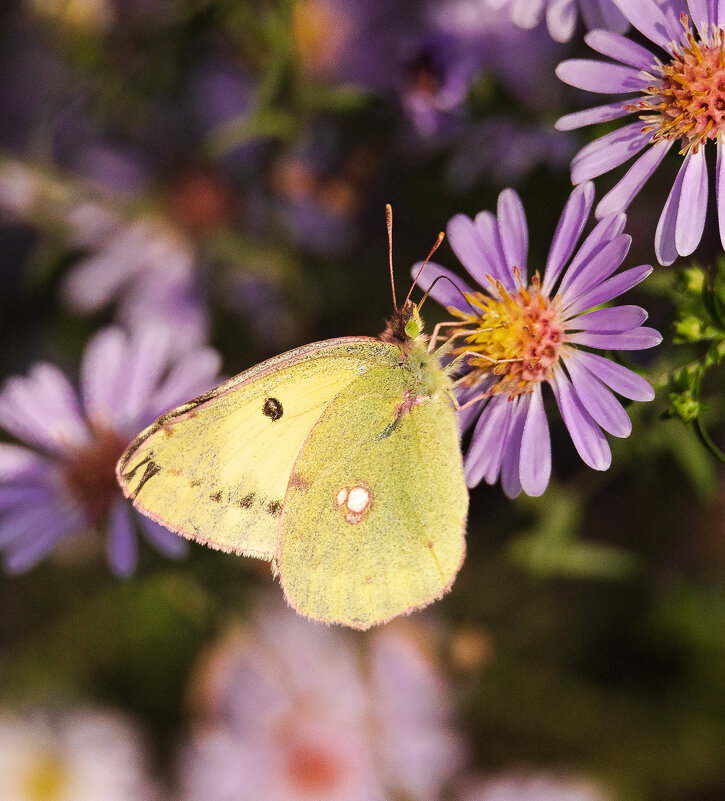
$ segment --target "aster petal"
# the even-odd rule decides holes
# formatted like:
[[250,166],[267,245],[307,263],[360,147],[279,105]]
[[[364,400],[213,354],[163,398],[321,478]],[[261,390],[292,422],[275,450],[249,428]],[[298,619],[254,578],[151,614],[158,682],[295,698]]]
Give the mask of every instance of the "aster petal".
[[609,30],[593,30],[586,34],[584,38],[586,43],[594,50],[600,53],[635,69],[649,71],[656,67],[656,58],[649,50],[637,44],[628,38]]
[[613,276],[572,302],[564,311],[568,317],[602,304],[607,302],[627,291],[641,282],[651,273],[653,268],[649,265],[641,265],[624,271]]
[[486,283],[485,276],[487,272],[492,272],[494,268],[489,264],[490,257],[486,250],[479,231],[473,221],[464,214],[457,214],[449,222],[447,226],[447,235],[452,249],[469,274],[482,286]]
[[555,74],[564,82],[576,88],[593,92],[609,94],[644,92],[651,80],[641,74],[640,70],[625,65],[590,59],[570,59],[559,63],[555,70]]
[[680,38],[681,28],[677,28],[680,11],[686,8],[684,2],[671,2],[660,7],[655,0],[612,0],[630,23],[648,38],[664,49],[669,51],[669,43]]
[[499,195],[497,208],[498,226],[502,246],[507,266],[516,266],[520,269],[522,282],[526,284],[526,268],[528,248],[528,227],[523,205],[517,193],[512,189],[505,189]]
[[468,488],[478,485],[483,478],[489,485],[495,483],[499,475],[513,410],[513,404],[505,395],[498,395],[490,399],[481,413],[474,429],[464,463],[464,471]]
[[127,363],[127,334],[121,329],[114,326],[102,330],[91,339],[86,347],[82,358],[80,370],[80,385],[83,402],[86,413],[91,420],[111,421],[114,417],[113,413],[121,383],[126,379],[124,375]]
[[543,402],[541,384],[537,384],[531,394],[531,398],[522,433],[519,466],[519,477],[522,488],[527,495],[536,497],[542,495],[549,482],[551,471],[551,446],[549,428]]
[[530,29],[536,27],[540,20],[545,4],[545,0],[512,0],[511,5],[511,18],[515,25],[524,29]]
[[[495,216],[487,211],[482,211],[475,217],[475,225],[486,260],[484,267],[483,274],[489,274],[502,283],[507,289],[512,290],[516,286],[513,276],[512,269],[514,265],[507,263],[501,240],[499,224]],[[489,292],[493,291],[488,280],[484,277],[479,283]]]
[[705,156],[705,147],[701,146],[688,161],[683,178],[680,200],[678,206],[675,228],[675,243],[678,253],[682,256],[688,256],[696,249],[701,240],[706,218],[708,191],[708,181],[707,166]]
[[560,288],[561,299],[565,307],[579,296],[587,292],[610,276],[623,262],[631,246],[631,237],[626,234],[621,234],[601,248],[594,256],[583,264],[566,288]]
[[572,253],[584,228],[594,200],[594,187],[592,183],[588,182],[573,189],[568,199],[558,223],[547,259],[542,289],[544,293],[550,295],[562,269]]
[[7,482],[21,480],[25,483],[46,476],[52,464],[34,451],[19,445],[0,443],[0,482]]
[[716,195],[719,231],[722,246],[725,248],[725,146],[721,139],[717,144],[716,175]]
[[629,331],[616,333],[597,333],[586,331],[567,335],[567,341],[573,343],[599,349],[618,350],[640,350],[653,347],[661,343],[662,335],[654,329],[643,326]]
[[623,33],[628,29],[629,24],[618,9],[612,4],[611,0],[580,0],[580,8],[582,16],[586,26],[589,30],[600,29],[615,31],[619,33]]
[[577,12],[577,8],[575,0],[550,0],[546,12],[547,27],[552,38],[556,41],[562,43],[568,41],[572,36],[576,26]]
[[117,395],[115,420],[119,426],[136,428],[149,421],[146,407],[153,398],[162,375],[168,363],[170,330],[165,327],[150,324],[135,332],[130,338],[127,350],[125,377]]
[[573,184],[579,184],[599,176],[619,166],[640,152],[651,141],[651,133],[642,132],[642,121],[635,121],[613,131],[591,142],[582,148],[574,157],[571,163],[571,179]]
[[[51,504],[53,500],[53,488],[46,486],[39,486],[15,485],[8,485],[0,486],[0,511],[5,511],[9,509],[15,509],[19,507],[31,507]],[[0,518],[0,533],[3,526],[3,522]],[[2,539],[2,532],[0,534],[0,539]]]
[[688,0],[691,18],[698,30],[702,38],[709,38],[712,26],[718,24],[718,4],[717,0]]
[[625,210],[657,168],[673,144],[672,140],[663,140],[646,149],[644,153],[633,163],[623,177],[602,199],[597,206],[595,214],[599,219],[608,214]]
[[649,315],[643,308],[632,305],[628,305],[595,310],[584,314],[567,321],[566,330],[573,330],[589,331],[601,333],[610,333],[627,331],[642,325]]
[[613,240],[621,234],[626,224],[626,215],[622,213],[607,216],[597,224],[584,241],[574,256],[562,279],[558,289],[559,294],[565,292],[579,272],[605,247]]
[[183,355],[175,362],[151,399],[148,406],[149,418],[154,419],[164,412],[208,390],[218,383],[217,379],[221,364],[221,357],[213,348],[197,348]]
[[168,558],[177,559],[181,558],[187,554],[189,549],[189,542],[182,537],[170,531],[157,523],[142,515],[138,514],[135,518],[140,524],[145,537],[152,546],[162,554]]
[[63,515],[59,515],[54,507],[48,510],[48,515],[42,524],[42,528],[36,529],[32,537],[16,537],[6,551],[3,562],[6,571],[15,574],[24,572],[39,562],[52,551],[63,537],[82,528],[84,521],[82,513]]
[[629,115],[634,112],[625,107],[631,105],[631,99],[619,101],[594,107],[562,116],[555,122],[555,129],[562,131],[570,131],[581,127],[613,120]]
[[566,365],[575,391],[584,402],[587,410],[595,422],[603,429],[614,436],[622,438],[630,435],[632,428],[631,421],[622,405],[608,388],[582,365],[575,361],[567,361]]
[[[425,292],[430,291],[430,295],[436,302],[445,307],[453,307],[467,311],[471,311],[461,293],[470,293],[474,291],[460,276],[435,262],[428,262],[418,280],[418,286]],[[411,268],[411,274],[415,278],[424,262],[418,262]],[[439,276],[443,276],[447,280],[436,280]],[[435,280],[435,285],[431,291],[430,289]]]
[[10,509],[0,517],[0,547],[5,547],[21,541],[37,537],[50,524],[57,519],[67,519],[74,516],[75,512],[63,514],[62,507],[51,498],[37,498],[34,504]]
[[466,431],[476,419],[481,412],[484,404],[483,396],[480,403],[471,403],[468,407],[465,404],[477,397],[482,395],[488,389],[492,383],[492,379],[484,379],[474,386],[468,387],[460,387],[456,389],[456,398],[461,407],[466,407],[458,410],[457,416],[459,431],[462,433]]
[[659,263],[665,266],[672,264],[678,257],[676,245],[676,224],[680,202],[683,181],[686,169],[692,154],[688,153],[685,157],[674,182],[658,222],[655,237],[655,252]]
[[655,391],[649,383],[635,372],[600,355],[581,350],[575,349],[569,351],[569,363],[576,361],[582,364],[600,380],[616,392],[626,398],[637,401],[652,401],[655,396]]
[[87,431],[81,416],[74,390],[61,371],[52,364],[40,364],[33,367],[27,377],[15,376],[8,379],[0,396],[0,424],[9,432],[20,439],[44,449],[64,454],[70,444],[81,444],[87,439]]
[[515,406],[513,407],[508,439],[506,443],[504,455],[501,467],[501,484],[504,494],[512,499],[518,496],[522,488],[519,474],[520,469],[521,446],[523,431],[531,400],[531,394],[518,395],[511,403]]
[[586,409],[561,367],[556,367],[551,385],[563,419],[577,451],[584,462],[595,470],[607,470],[611,463],[611,452],[605,437],[601,430]]
[[118,577],[127,577],[133,573],[137,564],[138,552],[138,544],[130,509],[125,500],[120,500],[113,504],[109,514],[107,548],[107,560],[112,572]]

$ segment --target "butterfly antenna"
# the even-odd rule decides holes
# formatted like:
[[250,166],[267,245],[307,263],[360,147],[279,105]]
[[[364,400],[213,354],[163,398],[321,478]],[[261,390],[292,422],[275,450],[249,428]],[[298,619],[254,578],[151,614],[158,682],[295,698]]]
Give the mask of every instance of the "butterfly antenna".
[[424,295],[418,306],[420,309],[428,297],[438,281],[443,280],[449,281],[459,294],[463,300],[475,315],[476,311],[474,307],[466,297],[464,292],[460,288],[453,279],[446,275],[438,275],[433,281],[431,285]]
[[389,255],[389,265],[391,284],[393,303],[395,312],[398,311],[395,286],[393,266],[392,243],[392,208],[390,204],[386,204],[386,221],[388,237]]
[[404,306],[408,301],[423,271],[435,252],[441,244],[445,236],[444,232],[440,232],[437,239],[415,277],[405,301]]

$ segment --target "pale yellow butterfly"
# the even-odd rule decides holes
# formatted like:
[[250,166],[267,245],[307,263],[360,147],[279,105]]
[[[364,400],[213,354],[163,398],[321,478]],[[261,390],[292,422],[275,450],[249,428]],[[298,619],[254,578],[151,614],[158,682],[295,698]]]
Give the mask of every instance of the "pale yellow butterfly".
[[[452,379],[424,335],[417,306],[407,299],[379,338],[346,337],[309,344],[263,362],[160,417],[134,440],[118,462],[117,475],[124,492],[138,510],[178,534],[218,549],[272,561],[290,605],[306,617],[364,629],[433,602],[449,589],[463,561],[468,495],[464,479]],[[392,219],[388,208],[389,240]]]

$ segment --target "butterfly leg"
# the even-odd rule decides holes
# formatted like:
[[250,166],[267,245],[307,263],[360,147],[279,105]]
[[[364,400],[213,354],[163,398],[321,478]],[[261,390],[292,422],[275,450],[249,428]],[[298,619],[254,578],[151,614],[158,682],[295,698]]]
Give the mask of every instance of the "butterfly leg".
[[428,345],[428,351],[429,353],[433,352],[438,340],[443,340],[450,341],[453,337],[462,335],[468,332],[460,332],[455,334],[451,337],[445,337],[439,333],[442,328],[455,326],[459,326],[462,324],[458,321],[450,321],[444,322],[437,323],[434,329]]

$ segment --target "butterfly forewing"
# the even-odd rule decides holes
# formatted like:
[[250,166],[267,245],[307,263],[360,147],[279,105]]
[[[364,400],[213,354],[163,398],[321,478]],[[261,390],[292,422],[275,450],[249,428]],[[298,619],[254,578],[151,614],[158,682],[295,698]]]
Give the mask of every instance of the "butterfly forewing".
[[271,359],[225,382],[220,387],[162,416],[133,442],[119,461],[117,472],[121,486],[139,510],[176,533],[222,549],[271,560],[275,552],[277,527],[292,467],[305,438],[330,403],[345,388],[380,361],[381,350],[387,358],[389,346],[368,338],[348,338],[315,343]]
[[314,425],[294,465],[280,523],[278,567],[289,603],[301,613],[315,619],[338,622],[363,629],[436,600],[450,587],[464,557],[464,532],[468,501],[464,478],[454,408],[445,392],[425,398],[410,369],[372,368],[339,393]]

